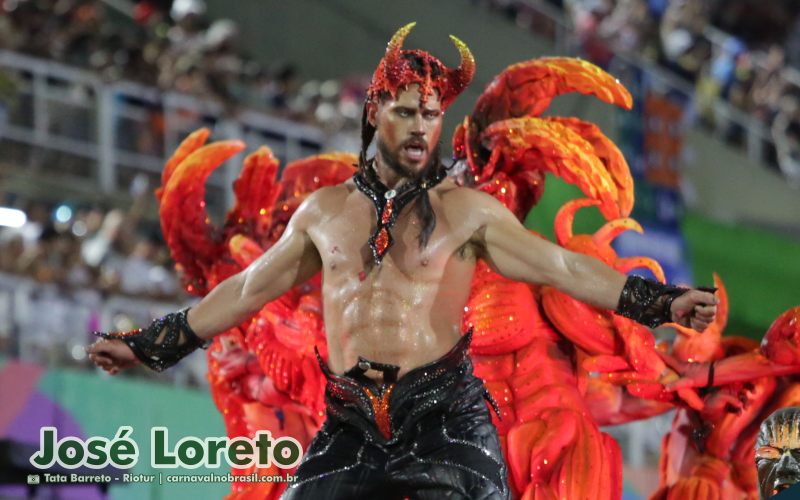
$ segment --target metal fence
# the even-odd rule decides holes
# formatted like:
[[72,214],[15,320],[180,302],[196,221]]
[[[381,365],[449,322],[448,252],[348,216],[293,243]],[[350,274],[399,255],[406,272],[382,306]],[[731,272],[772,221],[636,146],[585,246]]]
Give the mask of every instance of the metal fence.
[[[66,288],[58,285],[39,283],[28,278],[0,272],[0,355],[14,359],[46,366],[68,366],[80,369],[94,369],[88,359],[84,349],[96,339],[89,333],[94,330],[113,331],[121,327],[133,328],[149,324],[151,319],[179,309],[180,304],[155,301],[119,295],[104,296],[99,290],[84,288]],[[192,355],[170,370],[158,375],[143,369],[137,369],[137,375],[157,378],[181,385],[208,385],[205,376],[207,369],[205,351]]]
[[[245,140],[249,147],[268,145],[283,163],[321,152],[326,136],[319,128],[251,111],[239,112],[235,118],[227,117],[219,103],[174,92],[165,92],[128,81],[105,82],[96,74],[54,62],[7,51],[0,51],[0,80],[5,91],[0,98],[0,161],[24,167],[30,174],[60,179],[90,191],[112,194],[129,185],[135,176],[145,174],[152,178],[151,185],[157,185],[164,161],[186,135],[202,126],[213,128],[214,138],[236,138]],[[209,205],[231,206],[232,198],[231,183],[237,175],[241,157],[236,157],[209,179]]]

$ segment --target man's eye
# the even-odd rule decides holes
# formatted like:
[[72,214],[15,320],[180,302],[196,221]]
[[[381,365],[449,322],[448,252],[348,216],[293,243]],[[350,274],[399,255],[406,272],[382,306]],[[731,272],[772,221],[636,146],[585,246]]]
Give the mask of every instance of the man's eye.
[[396,112],[398,112],[399,116],[403,117],[407,117],[411,116],[411,112],[408,110],[404,109],[400,109]]
[[425,113],[425,118],[430,119],[434,119],[438,117],[440,113],[437,111],[430,111]]

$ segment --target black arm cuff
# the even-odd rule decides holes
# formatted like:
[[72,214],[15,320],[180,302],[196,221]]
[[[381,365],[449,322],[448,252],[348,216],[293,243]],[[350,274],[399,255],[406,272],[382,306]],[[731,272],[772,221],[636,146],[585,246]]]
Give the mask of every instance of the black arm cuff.
[[619,314],[654,329],[661,324],[671,321],[671,305],[674,299],[687,292],[689,289],[665,285],[652,280],[648,280],[637,276],[629,276],[621,293],[616,311]]
[[205,348],[209,345],[198,337],[189,325],[187,319],[188,308],[177,312],[168,314],[161,318],[155,319],[148,327],[130,332],[116,332],[112,333],[96,332],[94,334],[104,338],[123,340],[142,363],[155,371],[160,372],[174,365],[199,347]]

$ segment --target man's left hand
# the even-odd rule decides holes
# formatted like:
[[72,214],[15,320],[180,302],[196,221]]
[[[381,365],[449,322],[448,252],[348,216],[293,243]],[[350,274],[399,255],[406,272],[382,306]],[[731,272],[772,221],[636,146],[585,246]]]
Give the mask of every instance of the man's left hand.
[[672,303],[670,311],[672,317],[672,321],[682,326],[691,328],[699,332],[704,331],[710,323],[714,321],[716,314],[716,305],[718,301],[714,294],[709,292],[693,289],[676,298]]

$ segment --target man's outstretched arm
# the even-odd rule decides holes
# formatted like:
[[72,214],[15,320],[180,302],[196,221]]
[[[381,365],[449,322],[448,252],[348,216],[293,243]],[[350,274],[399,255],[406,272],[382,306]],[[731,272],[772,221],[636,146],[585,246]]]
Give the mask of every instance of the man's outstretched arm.
[[[509,279],[552,286],[582,301],[597,307],[613,310],[617,309],[628,278],[597,259],[562,248],[531,233],[498,201],[489,195],[475,191],[471,201],[481,225],[475,236],[476,243],[482,248],[482,258],[498,273]],[[713,319],[716,312],[716,299],[711,293],[698,290],[692,290],[675,298],[671,303],[669,319],[702,332]]]
[[[264,304],[277,298],[293,287],[309,279],[321,269],[321,259],[307,231],[311,224],[319,218],[317,197],[321,194],[317,191],[309,196],[298,208],[278,241],[245,269],[220,283],[205,297],[186,313],[174,313],[165,317],[166,321],[162,323],[154,322],[143,334],[150,334],[150,338],[132,336],[126,339],[104,338],[87,349],[90,359],[102,368],[112,374],[143,361],[152,368],[161,370],[175,363],[152,363],[152,359],[180,358],[214,336],[242,323],[262,308]],[[172,327],[177,341],[168,346],[168,331]],[[168,347],[171,352],[162,352]]]
[[289,290],[313,277],[321,268],[320,257],[306,230],[314,218],[314,199],[309,197],[298,209],[289,222],[280,239],[268,250],[245,269],[222,282],[197,304],[190,309],[187,318],[190,326],[201,339],[206,340],[243,322],[256,313],[267,303],[279,297]]

